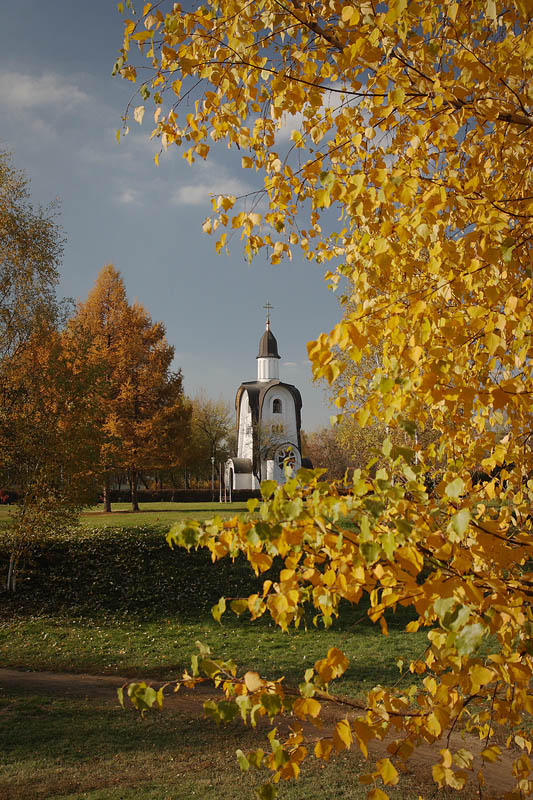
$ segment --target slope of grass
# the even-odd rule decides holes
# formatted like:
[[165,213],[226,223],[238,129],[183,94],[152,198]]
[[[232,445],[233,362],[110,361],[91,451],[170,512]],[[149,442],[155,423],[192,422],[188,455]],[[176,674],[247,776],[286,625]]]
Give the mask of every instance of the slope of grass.
[[[232,657],[244,668],[254,668],[273,678],[283,674],[292,682],[300,682],[305,669],[334,645],[343,647],[352,663],[345,679],[345,690],[357,692],[379,683],[395,682],[399,675],[396,661],[418,655],[425,647],[424,633],[406,635],[404,628],[409,617],[405,614],[390,618],[390,634],[385,638],[366,616],[366,606],[342,606],[340,617],[328,631],[312,626],[312,609],[299,630],[282,633],[267,616],[255,622],[228,612],[219,626],[211,617],[211,609],[221,596],[242,597],[260,589],[265,578],[276,578],[278,566],[257,579],[244,559],[224,559],[213,564],[208,550],[188,552],[182,549],[170,550],[165,540],[165,528],[130,528],[76,529],[67,536],[47,541],[36,551],[15,597],[3,594],[0,609],[0,660],[6,666],[28,669],[98,672],[165,678],[177,677],[188,664],[197,640],[208,644],[219,657]],[[5,569],[8,551],[0,546],[0,568]]]

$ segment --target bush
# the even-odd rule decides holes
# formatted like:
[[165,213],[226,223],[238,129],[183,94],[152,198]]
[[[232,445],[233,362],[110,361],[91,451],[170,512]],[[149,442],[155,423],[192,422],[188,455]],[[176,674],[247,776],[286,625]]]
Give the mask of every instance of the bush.
[[[181,503],[202,502],[212,502],[212,494],[211,489],[177,489],[143,490],[139,489],[137,493],[139,503],[158,502],[177,502]],[[242,490],[232,492],[232,501],[237,502],[244,502],[250,498],[255,497],[260,498],[260,491]],[[111,502],[129,502],[131,499],[131,494],[129,489],[114,489],[110,491]],[[219,498],[219,491],[217,487],[214,494],[216,502]]]

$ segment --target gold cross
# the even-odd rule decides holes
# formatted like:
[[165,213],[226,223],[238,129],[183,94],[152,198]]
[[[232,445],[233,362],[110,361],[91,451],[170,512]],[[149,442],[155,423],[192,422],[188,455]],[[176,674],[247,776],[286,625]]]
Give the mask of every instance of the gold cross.
[[268,326],[270,323],[270,311],[274,308],[267,300],[267,303],[262,307],[266,309],[267,315],[267,317],[266,321]]

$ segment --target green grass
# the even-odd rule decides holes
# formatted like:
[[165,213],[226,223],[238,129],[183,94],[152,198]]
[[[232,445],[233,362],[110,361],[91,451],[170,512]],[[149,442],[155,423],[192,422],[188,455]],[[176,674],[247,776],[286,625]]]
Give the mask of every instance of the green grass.
[[166,524],[171,525],[176,521],[188,518],[202,520],[210,518],[217,514],[221,516],[231,516],[247,511],[246,503],[222,503],[214,502],[192,503],[162,503],[144,503],[140,505],[140,512],[132,512],[130,503],[114,503],[111,514],[106,514],[100,506],[89,508],[79,517],[82,525],[94,527],[105,527],[114,526],[131,527]]
[[[248,774],[242,774],[235,760],[235,749],[247,750],[265,745],[264,730],[256,732],[235,721],[221,730],[208,720],[168,709],[147,715],[143,720],[131,710],[122,711],[114,701],[59,698],[10,692],[0,695],[0,712],[3,724],[0,728],[0,797],[11,800],[173,800],[200,798],[204,800],[254,800],[254,788],[267,780],[267,772],[252,769]],[[304,767],[299,781],[279,784],[279,800],[363,800],[367,789],[359,783],[358,776],[365,766],[356,750],[337,757],[328,765],[311,760]],[[390,793],[392,800],[416,800],[421,789],[407,776]]]
[[5,667],[36,670],[117,674],[129,677],[142,677],[167,680],[179,677],[196,650],[195,641],[209,645],[217,658],[235,658],[241,670],[254,669],[271,679],[284,675],[289,683],[296,684],[302,680],[305,669],[324,656],[330,647],[337,646],[343,649],[351,663],[343,679],[335,684],[342,693],[356,695],[378,684],[389,685],[399,679],[398,659],[405,661],[423,652],[425,645],[424,633],[407,635],[401,628],[391,628],[387,641],[371,624],[361,624],[352,630],[346,618],[328,631],[312,629],[283,633],[266,619],[254,623],[229,616],[222,626],[207,617],[197,620],[184,621],[170,617],[147,620],[141,618],[100,618],[43,616],[34,618],[20,618],[0,623],[0,660]]
[[[240,619],[228,610],[221,626],[213,620],[211,609],[221,596],[240,597],[261,589],[264,578],[276,579],[279,564],[257,579],[244,558],[233,561],[227,558],[213,564],[208,551],[171,550],[165,542],[165,528],[134,528],[77,529],[68,536],[47,541],[36,551],[15,597],[3,596],[0,608],[0,661],[8,667],[83,672],[100,672],[167,679],[178,676],[189,663],[197,640],[208,644],[218,657],[232,657],[245,669],[254,668],[272,679],[284,674],[291,683],[301,682],[304,671],[334,645],[344,648],[351,662],[343,684],[343,691],[356,692],[398,680],[397,660],[419,655],[425,648],[425,633],[407,634],[404,629],[410,617],[405,611],[389,619],[389,636],[385,638],[366,616],[367,606],[342,605],[340,617],[329,630],[314,627],[312,608],[299,629],[284,633],[266,616],[253,623],[245,614]],[[0,550],[0,570],[6,569],[7,551]]]
[[[134,528],[140,526],[168,524],[169,526],[179,519],[192,518],[203,520],[218,514],[222,516],[230,516],[246,511],[246,503],[239,502],[227,503],[210,502],[194,503],[162,503],[140,503],[140,512],[131,512],[131,503],[113,503],[111,513],[104,513],[102,504],[88,508],[80,515],[80,523],[85,526],[92,527],[123,527]],[[9,522],[14,507],[0,504],[0,521]]]
[[[422,654],[425,644],[424,633],[405,634],[406,611],[389,619],[390,631],[387,638],[366,617],[366,606],[343,606],[331,629],[314,628],[311,610],[300,630],[283,633],[266,617],[254,622],[228,612],[219,626],[209,612],[220,596],[244,596],[260,587],[265,576],[275,578],[279,565],[257,580],[244,560],[211,562],[208,551],[170,550],[163,537],[168,527],[166,520],[157,527],[83,527],[42,544],[33,555],[14,598],[3,594],[0,606],[0,662],[2,666],[30,670],[101,673],[158,679],[176,679],[189,664],[197,640],[209,645],[216,657],[236,659],[242,671],[253,668],[271,679],[283,675],[289,683],[300,683],[304,672],[333,645],[343,648],[351,663],[337,690],[355,696],[375,685],[396,683],[400,674],[396,662]],[[234,760],[235,750],[259,746],[257,735],[235,722],[221,732],[212,722],[164,709],[141,719],[131,710],[124,712],[112,701],[25,696],[0,690],[0,799],[30,800],[186,800],[196,797],[206,800],[253,800],[253,787],[267,779],[263,774],[241,774]],[[327,766],[312,761],[297,783],[280,786],[280,800],[362,800],[367,791],[357,781],[361,766],[358,754],[349,753]],[[410,800],[418,797],[418,790],[405,781],[390,796]],[[0,572],[5,570],[8,549],[0,538]]]

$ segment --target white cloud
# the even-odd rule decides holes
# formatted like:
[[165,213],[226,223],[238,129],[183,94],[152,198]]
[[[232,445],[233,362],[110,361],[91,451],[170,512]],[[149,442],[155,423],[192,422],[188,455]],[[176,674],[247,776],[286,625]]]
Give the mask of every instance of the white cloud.
[[118,201],[122,204],[131,205],[137,205],[141,204],[141,196],[140,192],[136,189],[129,187],[124,187],[121,191],[118,197]]
[[45,139],[51,141],[55,139],[56,133],[52,125],[37,116],[33,116],[28,122],[28,127],[33,137],[38,137],[38,141],[42,144]]
[[16,111],[27,111],[31,109],[52,107],[56,110],[65,110],[74,105],[79,105],[90,101],[90,96],[76,85],[68,81],[60,75],[52,73],[45,73],[40,76],[36,76],[14,72],[0,72],[0,96],[3,107]]
[[182,185],[173,192],[171,196],[171,202],[177,205],[197,206],[207,204],[212,196],[225,195],[229,195],[240,196],[250,191],[250,187],[245,183],[235,178],[229,177],[219,176],[208,182],[199,182]]
[[[294,114],[284,114],[279,122],[279,127],[276,133],[276,143],[280,143],[290,141],[292,131],[298,131],[303,132],[304,115],[301,111]],[[345,96],[343,102],[341,99],[340,86],[334,86],[330,85],[330,89],[335,89],[335,91],[327,91],[328,86],[323,94],[322,99],[322,108],[331,108],[334,112],[341,109],[345,104],[356,105],[360,102],[360,98],[349,98],[349,96]]]
[[284,142],[290,140],[293,131],[301,131],[303,122],[303,114],[299,112],[295,114],[284,114],[280,122],[280,126],[276,133],[276,142]]
[[298,368],[300,365],[298,363],[294,362],[283,362],[282,366],[284,367],[293,368]]

